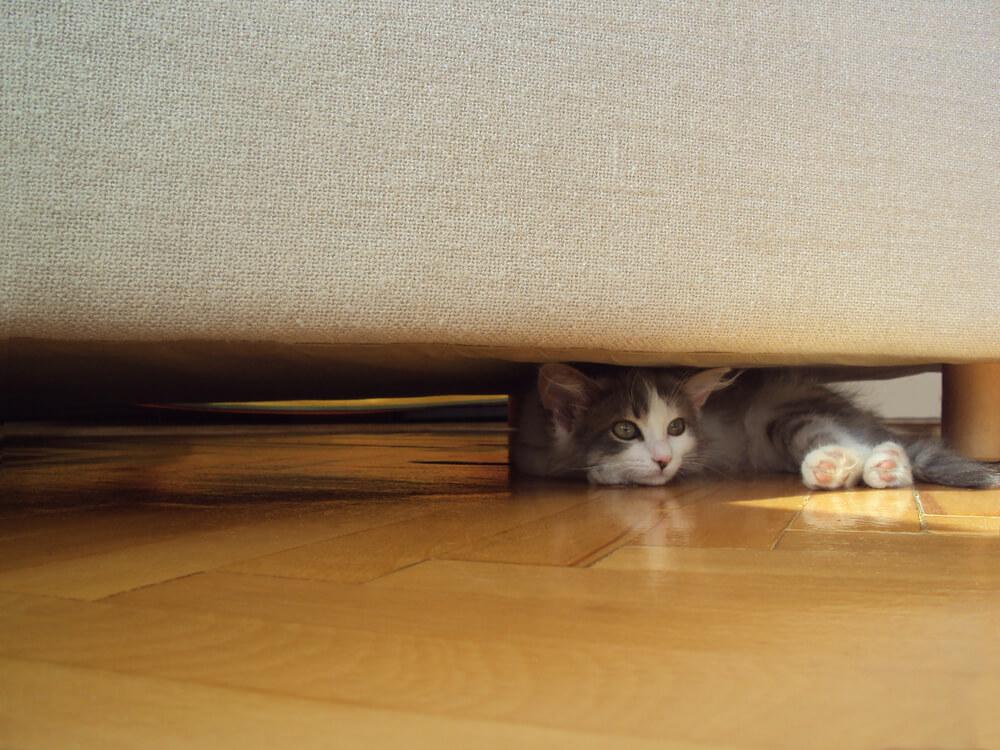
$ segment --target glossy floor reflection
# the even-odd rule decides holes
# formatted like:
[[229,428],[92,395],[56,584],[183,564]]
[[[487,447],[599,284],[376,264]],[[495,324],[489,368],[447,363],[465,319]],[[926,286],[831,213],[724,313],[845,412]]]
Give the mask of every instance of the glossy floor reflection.
[[371,747],[1000,747],[1000,492],[920,487],[911,490],[810,493],[793,478],[681,483],[663,488],[594,488],[570,483],[509,481],[504,427],[228,428],[13,430],[5,446],[0,527],[0,746]]

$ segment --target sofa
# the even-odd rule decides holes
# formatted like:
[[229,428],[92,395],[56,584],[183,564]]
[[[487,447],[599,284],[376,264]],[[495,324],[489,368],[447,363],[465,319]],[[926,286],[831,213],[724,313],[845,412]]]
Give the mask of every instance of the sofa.
[[967,452],[1000,458],[1000,171],[999,9],[991,3],[767,3],[439,2],[289,3],[266,0],[248,4],[145,2],[13,2],[5,8],[2,52],[6,83],[2,190],[7,414],[15,419],[65,412],[78,404],[204,399],[287,398],[509,389],[536,362],[569,360],[636,364],[945,367],[946,433]]

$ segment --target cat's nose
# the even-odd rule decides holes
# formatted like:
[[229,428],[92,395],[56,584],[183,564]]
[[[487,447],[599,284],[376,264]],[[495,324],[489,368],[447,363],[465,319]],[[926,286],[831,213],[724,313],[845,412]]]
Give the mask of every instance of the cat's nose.
[[669,463],[672,457],[672,453],[668,444],[664,441],[656,441],[649,444],[650,458],[659,466],[662,471]]

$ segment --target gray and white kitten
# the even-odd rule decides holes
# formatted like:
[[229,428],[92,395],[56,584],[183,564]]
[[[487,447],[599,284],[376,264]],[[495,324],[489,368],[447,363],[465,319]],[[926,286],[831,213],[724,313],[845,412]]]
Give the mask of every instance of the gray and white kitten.
[[888,429],[875,416],[828,387],[794,371],[750,370],[741,373],[725,368],[692,372],[635,368],[606,368],[585,372],[564,364],[546,364],[539,369],[536,388],[530,389],[522,404],[518,431],[512,444],[512,462],[518,471],[537,476],[585,478],[592,483],[662,485],[679,476],[706,473],[735,476],[777,472],[799,473],[807,488],[836,489],[863,484],[878,488],[908,486],[915,480],[951,486],[981,488],[1000,486],[1000,471],[990,465],[967,459],[947,450],[939,441],[902,436]]

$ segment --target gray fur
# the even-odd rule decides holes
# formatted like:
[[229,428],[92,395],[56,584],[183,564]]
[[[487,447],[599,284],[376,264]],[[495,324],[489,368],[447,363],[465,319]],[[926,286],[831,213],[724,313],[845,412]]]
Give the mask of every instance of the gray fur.
[[[647,394],[655,392],[686,419],[695,446],[685,453],[676,475],[713,475],[742,476],[778,472],[801,473],[808,486],[828,487],[849,486],[862,480],[874,486],[902,486],[912,479],[950,486],[980,488],[1000,486],[1000,472],[996,467],[961,457],[934,440],[909,438],[889,430],[875,414],[859,407],[851,399],[799,371],[762,369],[745,371],[736,378],[719,382],[700,410],[685,389],[698,371],[674,369],[601,368],[588,371],[586,395],[579,403],[573,399],[560,431],[534,388],[527,394],[522,408],[520,428],[513,443],[512,460],[518,471],[541,476],[585,477],[601,483],[600,474],[587,471],[604,462],[612,463],[627,446],[610,434],[611,424],[630,415],[640,416],[648,409]],[[842,481],[833,479],[823,484],[825,451],[843,447],[852,458]],[[891,477],[889,483],[879,483],[878,468],[884,446],[905,451],[899,462],[905,470]],[[557,365],[569,376],[573,369]]]
[[959,487],[983,489],[1000,486],[1000,469],[959,455],[945,448],[939,441],[927,439],[910,439],[902,442],[913,465],[915,478],[924,482]]
[[685,399],[677,399],[682,380],[676,373],[636,368],[589,368],[587,373],[600,388],[600,397],[582,410],[572,424],[571,438],[562,446],[553,438],[556,426],[553,414],[544,408],[537,388],[531,387],[524,395],[519,420],[519,429],[512,446],[512,460],[516,468],[524,473],[541,476],[584,478],[593,461],[587,457],[597,452],[603,461],[624,450],[626,445],[610,436],[610,426],[630,411],[644,413],[648,407],[646,393],[649,385],[666,398],[676,400],[684,415],[697,425],[693,409]]

